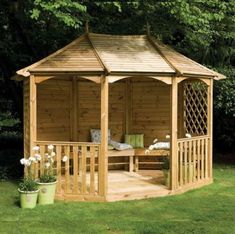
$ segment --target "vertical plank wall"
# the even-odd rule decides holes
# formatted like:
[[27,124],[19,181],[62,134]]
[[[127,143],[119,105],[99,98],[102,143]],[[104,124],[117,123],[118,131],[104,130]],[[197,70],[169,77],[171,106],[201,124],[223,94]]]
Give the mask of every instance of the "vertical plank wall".
[[[90,142],[90,128],[100,129],[100,84],[96,84],[92,82],[81,80],[77,81],[78,89],[78,106],[77,110],[78,112],[78,142]],[[123,141],[123,136],[125,125],[125,82],[117,82],[109,85],[109,128],[111,131],[111,135],[112,139],[119,142]]]
[[29,79],[25,79],[23,85],[24,94],[23,99],[23,103],[24,111],[23,115],[24,123],[24,157],[29,157],[30,151],[29,147],[30,139],[30,121],[29,114],[30,116],[29,109],[30,102],[29,85]]
[[70,119],[71,113],[71,96],[70,98],[71,92],[71,85],[72,85],[71,81],[67,80],[52,79],[41,83],[37,85],[37,140],[45,141],[49,140],[54,141],[71,141],[71,132],[70,125],[71,117]]
[[132,119],[131,123],[130,132],[138,134],[139,133],[144,134],[145,146],[149,146],[153,141],[156,137],[160,140],[165,140],[165,136],[170,133],[170,109],[171,111],[170,102],[170,88],[171,86],[159,81],[151,79],[146,79],[142,78],[133,80],[132,85]]

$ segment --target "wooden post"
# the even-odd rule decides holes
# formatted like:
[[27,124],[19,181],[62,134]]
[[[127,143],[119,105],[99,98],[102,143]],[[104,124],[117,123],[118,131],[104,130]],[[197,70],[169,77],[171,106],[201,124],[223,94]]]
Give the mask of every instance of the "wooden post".
[[126,134],[130,133],[131,129],[131,120],[132,122],[131,116],[132,108],[131,101],[132,103],[131,97],[132,99],[131,90],[131,85],[130,78],[128,79],[126,79],[126,84],[125,82],[126,87],[125,92],[126,90],[125,95],[125,134]]
[[108,163],[108,116],[109,90],[109,86],[107,77],[103,76],[105,77],[101,77],[101,139],[100,152],[98,165],[99,169],[99,177],[98,181],[99,181],[98,191],[99,195],[104,196],[106,196],[107,190],[107,183]]
[[77,135],[78,131],[78,128],[77,107],[78,109],[77,104],[78,103],[77,98],[78,92],[77,81],[76,77],[73,77],[72,82],[72,110],[73,114],[72,121],[73,119],[72,123],[73,121],[72,128],[72,140],[74,141],[78,141],[78,133]]
[[178,84],[178,136],[179,138],[183,138],[185,137],[184,122],[184,92],[183,94],[184,90],[183,83],[181,82],[179,83]]
[[171,100],[171,146],[170,150],[171,154],[170,159],[170,178],[171,182],[170,185],[170,189],[173,190],[177,188],[178,184],[178,157],[177,138],[177,112],[178,100],[177,102],[178,96],[178,85],[175,77],[173,77],[172,80]]
[[211,180],[213,175],[212,173],[213,167],[212,159],[213,151],[213,79],[210,79],[210,83],[208,87],[207,94],[208,109],[207,112],[207,133],[209,136],[208,153],[208,175]]
[[33,150],[34,142],[36,141],[37,129],[36,122],[37,124],[37,113],[36,96],[37,98],[36,90],[37,92],[36,87],[35,79],[34,75],[30,75],[30,103],[29,107],[30,131],[30,156],[34,155],[33,154]]

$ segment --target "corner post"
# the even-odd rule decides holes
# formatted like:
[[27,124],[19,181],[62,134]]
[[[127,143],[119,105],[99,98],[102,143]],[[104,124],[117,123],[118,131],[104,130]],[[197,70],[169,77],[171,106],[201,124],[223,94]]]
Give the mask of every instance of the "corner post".
[[213,168],[212,158],[213,152],[213,79],[210,79],[210,82],[208,86],[207,93],[207,101],[208,105],[207,114],[207,133],[209,137],[208,152],[208,173],[209,178],[212,179],[213,173],[212,174]]
[[30,151],[30,157],[33,153],[33,149],[34,143],[36,141],[37,131],[37,103],[37,91],[36,87],[35,76],[34,75],[30,75],[30,102],[29,109],[30,115],[29,113],[30,123],[30,148],[29,153]]
[[101,78],[101,143],[100,147],[99,164],[99,187],[99,195],[102,196],[106,196],[107,192],[107,188],[108,160],[108,114],[109,94],[109,87],[108,78],[104,76],[102,77]]
[[173,190],[177,188],[178,184],[178,156],[177,137],[177,128],[178,106],[178,84],[176,79],[178,78],[174,77],[172,79],[171,99],[171,136],[170,155],[170,189]]

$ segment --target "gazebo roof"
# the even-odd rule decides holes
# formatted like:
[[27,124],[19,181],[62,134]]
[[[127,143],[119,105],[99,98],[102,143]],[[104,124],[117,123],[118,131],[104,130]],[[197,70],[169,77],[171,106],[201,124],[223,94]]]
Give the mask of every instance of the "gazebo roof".
[[101,74],[103,73],[116,75],[129,74],[136,74],[172,76],[176,75],[179,76],[205,77],[219,79],[225,78],[225,76],[211,70],[179,53],[152,37],[147,35],[131,36],[122,36],[88,33],[81,36],[63,48],[43,59],[27,67],[17,71],[17,74],[26,77],[31,74],[62,73],[75,73],[80,74],[84,73],[91,74]]

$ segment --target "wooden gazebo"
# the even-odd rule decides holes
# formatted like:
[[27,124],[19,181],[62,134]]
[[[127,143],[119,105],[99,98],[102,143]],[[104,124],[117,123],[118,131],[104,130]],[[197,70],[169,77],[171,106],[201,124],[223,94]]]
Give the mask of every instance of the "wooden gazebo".
[[[108,201],[123,199],[130,199],[159,196],[178,193],[207,184],[212,183],[212,108],[213,80],[218,80],[226,77],[195,62],[172,49],[149,35],[127,36],[121,36],[86,33],[68,45],[49,56],[17,72],[17,79],[24,81],[24,154],[26,158],[33,154],[33,147],[38,144],[42,157],[46,151],[49,144],[54,144],[56,153],[56,166],[58,180],[57,189],[57,199]],[[157,171],[155,161],[151,162],[150,158],[167,155],[170,159],[170,186],[166,187],[152,178],[149,189],[145,189],[146,184],[134,190],[128,184],[131,180],[127,179],[122,181],[124,174],[143,182],[146,174],[138,174],[142,167]],[[154,150],[147,155],[145,149],[134,149],[120,151],[114,150],[108,150],[108,132],[109,128],[111,132],[111,138],[119,142],[123,142],[125,134],[144,134],[144,148],[149,146],[155,138],[164,140],[166,135],[170,134],[170,150]],[[101,143],[95,143],[90,141],[90,129],[101,129]],[[115,188],[125,186],[125,190],[112,192],[110,188],[117,178]],[[39,177],[43,164],[37,164],[35,168],[35,175]],[[71,158],[64,163],[61,159],[65,154]],[[191,134],[192,138],[185,138],[186,133]],[[112,173],[117,176],[113,180]],[[129,166],[129,172],[124,170]]]

